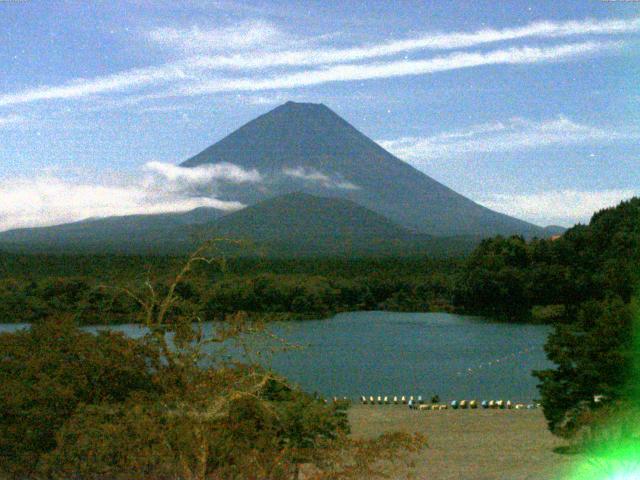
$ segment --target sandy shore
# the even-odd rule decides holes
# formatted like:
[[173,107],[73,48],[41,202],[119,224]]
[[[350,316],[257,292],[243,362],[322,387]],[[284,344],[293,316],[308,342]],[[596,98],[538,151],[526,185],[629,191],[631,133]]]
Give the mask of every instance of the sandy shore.
[[[523,479],[540,480],[561,479],[565,477],[571,464],[579,459],[575,457],[554,453],[553,449],[564,444],[549,433],[541,410],[466,410],[422,411],[410,410],[405,406],[372,406],[354,405],[349,412],[353,435],[367,437],[390,431],[420,432],[426,436],[430,446],[415,458],[414,478],[434,480],[519,480]],[[398,472],[398,478],[403,478],[404,472]]]

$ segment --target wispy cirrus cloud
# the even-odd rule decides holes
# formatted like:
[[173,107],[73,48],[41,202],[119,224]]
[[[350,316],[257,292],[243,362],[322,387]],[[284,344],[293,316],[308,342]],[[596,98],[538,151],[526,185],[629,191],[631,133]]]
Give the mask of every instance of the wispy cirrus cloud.
[[[593,40],[542,47],[511,47],[491,51],[457,52],[450,55],[418,60],[384,58],[424,51],[469,48],[502,41],[567,38],[577,36],[608,36],[640,31],[640,18],[631,19],[591,20],[564,22],[540,22],[509,29],[485,29],[472,32],[430,33],[402,39],[355,47],[335,48],[320,44],[311,49],[293,45],[305,45],[304,41],[293,40],[268,22],[254,21],[234,27],[207,30],[196,27],[181,29],[166,27],[150,31],[149,37],[157,43],[171,49],[176,48],[195,53],[186,59],[87,79],[79,78],[61,85],[46,85],[11,93],[0,94],[0,107],[52,100],[69,100],[107,94],[147,93],[142,98],[152,99],[164,95],[182,95],[224,92],[298,88],[327,82],[363,80],[408,75],[422,75],[461,68],[471,68],[485,65],[538,63],[565,60],[621,47],[621,42]],[[275,74],[244,77],[229,76],[229,72],[264,70],[281,67],[288,68]],[[311,66],[320,68],[303,71],[294,70]],[[210,55],[217,50],[231,53]]]
[[569,227],[577,223],[587,223],[594,212],[617,205],[621,201],[640,195],[640,189],[615,189],[586,191],[570,189],[538,192],[527,194],[493,194],[478,200],[480,204],[497,211],[521,218],[537,224],[556,224]]
[[[435,33],[419,35],[412,38],[395,40],[362,46],[343,48],[318,47],[311,49],[302,49],[271,52],[262,52],[258,55],[235,54],[231,55],[203,56],[193,63],[209,69],[259,69],[273,67],[326,65],[366,60],[427,50],[448,50],[475,47],[491,43],[537,38],[547,39],[589,35],[613,35],[640,32],[640,18],[625,20],[592,20],[561,22],[542,22],[532,23],[519,28],[503,29],[485,29],[472,32]],[[176,36],[183,38],[185,43],[197,43],[192,30],[175,30]]]
[[401,158],[414,161],[426,161],[434,159],[457,157],[466,158],[474,154],[487,154],[532,149],[556,145],[597,144],[640,139],[640,129],[611,129],[579,123],[561,115],[555,118],[539,121],[534,121],[521,118],[513,118],[503,122],[497,122],[471,126],[466,129],[446,132],[424,137],[404,137],[399,139],[378,141],[382,146]]
[[150,30],[147,36],[150,41],[163,47],[176,49],[182,52],[191,53],[252,49],[281,48],[295,43],[293,39],[272,23],[261,20],[250,20],[229,26],[205,29],[195,25],[189,28],[161,27]]
[[140,214],[150,214],[187,211],[200,207],[209,207],[231,212],[244,207],[242,203],[234,201],[223,201],[216,197],[217,185],[228,183],[260,182],[262,176],[256,171],[249,171],[232,164],[186,168],[159,162],[149,162],[145,166],[140,177],[131,181],[110,184],[98,181],[81,181],[63,178],[52,173],[32,178],[26,177],[0,180],[0,231],[14,228],[44,226],[76,221],[88,218]]
[[281,89],[290,89],[317,85],[333,82],[355,81],[430,74],[447,71],[490,65],[510,65],[555,62],[588,55],[623,46],[620,42],[583,42],[543,48],[533,47],[512,48],[487,52],[459,53],[422,60],[403,60],[377,63],[337,65],[320,69],[308,70],[264,78],[219,78],[190,84],[170,91],[167,95],[189,96],[239,91],[259,91]]
[[157,85],[186,78],[187,74],[184,68],[174,64],[168,64],[157,67],[151,67],[135,69],[91,79],[76,79],[65,84],[56,86],[43,86],[11,94],[0,95],[0,107],[12,105],[29,103],[47,100],[54,100],[77,99],[105,93],[135,90],[150,85]]

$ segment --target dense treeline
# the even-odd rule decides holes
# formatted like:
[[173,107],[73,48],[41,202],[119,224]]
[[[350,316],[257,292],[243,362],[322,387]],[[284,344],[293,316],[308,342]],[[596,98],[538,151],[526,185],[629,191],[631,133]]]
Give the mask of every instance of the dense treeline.
[[[139,278],[149,274],[160,277],[172,275],[185,260],[185,256],[81,255],[30,254],[14,254],[0,250],[0,279],[23,279],[33,280],[50,277],[67,277],[74,276],[106,280]],[[425,275],[434,271],[451,272],[460,263],[462,259],[432,259],[426,256],[404,257],[371,257],[355,258],[335,257],[313,258],[275,258],[250,256],[242,257],[227,257],[225,268],[227,274],[248,275],[264,273],[283,274],[302,274],[326,276],[332,275],[347,278],[362,276],[377,272],[381,274],[410,276]],[[214,275],[220,273],[219,268],[203,266],[198,267],[199,271]]]
[[556,239],[526,241],[520,237],[485,239],[468,259],[463,268],[463,272],[455,287],[453,302],[471,312],[511,318],[534,318],[539,320],[568,319],[575,318],[578,305],[590,300],[602,300],[616,295],[625,303],[629,302],[638,278],[638,265],[640,261],[640,224],[638,214],[640,199],[633,199],[618,206],[595,214],[589,225],[577,225]]
[[450,289],[449,283],[450,279],[437,272],[428,275],[417,277],[396,277],[386,274],[381,275],[377,274],[351,278],[316,276],[305,275],[301,276],[263,274],[246,278],[238,277],[229,279],[216,283],[207,294],[206,311],[227,312],[240,311],[267,313],[287,313],[296,318],[323,316],[336,312],[351,310],[371,310],[426,311],[446,308],[448,304],[447,294]]
[[631,376],[634,361],[640,358],[640,351],[634,343],[633,318],[638,315],[638,307],[634,297],[640,278],[640,198],[635,198],[616,207],[596,213],[588,225],[577,225],[555,240],[534,240],[528,243],[519,237],[489,239],[484,241],[466,262],[455,288],[454,302],[469,311],[508,318],[531,318],[542,321],[551,321],[556,325],[545,346],[548,358],[555,364],[556,368],[534,373],[541,380],[540,389],[545,415],[553,432],[562,435],[573,436],[587,425],[592,427],[596,418],[609,416],[595,414],[612,409],[640,408],[639,399],[629,382],[639,380]]
[[[348,260],[338,258],[285,260],[243,258],[226,261],[223,271],[218,264],[199,266],[192,278],[180,285],[177,294],[190,301],[203,320],[218,320],[228,313],[239,311],[294,319],[317,318],[348,310],[379,310],[422,311],[451,309],[450,301],[457,261],[438,261],[417,257],[400,259],[379,258]],[[138,304],[120,290],[111,288],[115,285],[129,285],[135,291],[149,278],[166,283],[182,258],[175,257],[61,256],[25,256],[3,255],[4,278],[0,279],[0,322],[34,322],[45,318],[53,312],[74,314],[80,324],[104,324],[130,322],[140,313]]]
[[[638,227],[634,220],[637,199],[595,215],[590,225],[578,225],[557,239],[525,241],[522,237],[497,237],[483,241],[467,259],[434,260],[424,257],[392,258],[324,258],[304,259],[234,258],[225,263],[223,272],[218,264],[200,266],[192,279],[183,285],[178,293],[191,300],[204,320],[214,320],[227,313],[240,310],[260,314],[277,314],[279,318],[317,318],[348,310],[459,311],[512,321],[561,322],[575,318],[582,303],[617,295],[627,304],[633,292],[634,266],[638,259]],[[137,306],[130,298],[108,287],[121,284],[140,285],[150,278],[165,281],[184,258],[167,256],[146,257],[109,255],[93,256],[24,255],[0,254],[0,322],[32,322],[45,317],[52,311],[74,313],[82,324],[128,322],[135,317]]]

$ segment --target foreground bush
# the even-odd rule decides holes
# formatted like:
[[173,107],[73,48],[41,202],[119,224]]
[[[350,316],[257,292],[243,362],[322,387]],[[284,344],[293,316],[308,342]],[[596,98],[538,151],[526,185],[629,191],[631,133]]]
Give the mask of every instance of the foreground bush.
[[[135,398],[125,403],[81,406],[56,434],[56,448],[42,457],[37,473],[43,477],[60,479],[81,478],[127,479],[137,478],[292,478],[299,464],[316,461],[324,456],[318,452],[331,447],[346,431],[346,424],[341,425],[334,408],[300,393],[295,393],[296,398],[289,401],[269,403],[256,398],[245,397],[232,403],[226,412],[211,413],[190,410],[162,402],[145,402]],[[311,414],[297,414],[309,410]]]
[[0,462],[1,468],[17,475],[25,475],[30,472],[41,454],[55,448],[55,433],[80,405],[107,402],[123,402],[134,392],[154,397],[160,390],[154,379],[152,367],[157,363],[157,354],[142,342],[137,342],[115,333],[105,332],[94,335],[80,331],[68,320],[37,323],[30,329],[11,334],[0,334]]
[[354,441],[349,438],[345,404],[330,404],[288,386],[284,380],[258,368],[246,365],[228,365],[205,369],[186,365],[177,368],[159,360],[151,339],[132,340],[113,333],[90,334],[81,331],[70,322],[51,321],[17,333],[0,335],[4,353],[0,367],[1,377],[0,478],[111,479],[149,478],[202,479],[289,479],[298,477],[301,466],[312,467],[314,478],[359,478],[379,472],[379,459],[391,465],[400,452],[409,453],[423,447],[423,439],[406,435],[390,435],[373,441]]

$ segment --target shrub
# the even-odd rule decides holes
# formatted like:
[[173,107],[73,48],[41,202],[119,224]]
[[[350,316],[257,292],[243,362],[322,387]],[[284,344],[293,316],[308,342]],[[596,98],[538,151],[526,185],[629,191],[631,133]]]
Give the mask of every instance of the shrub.
[[27,474],[42,453],[49,451],[55,447],[55,433],[81,403],[118,402],[125,401],[134,391],[152,395],[158,392],[151,367],[157,363],[157,356],[142,342],[137,342],[114,332],[102,332],[97,335],[82,332],[69,320],[35,323],[31,329],[0,335],[0,426],[0,469],[18,474]]

